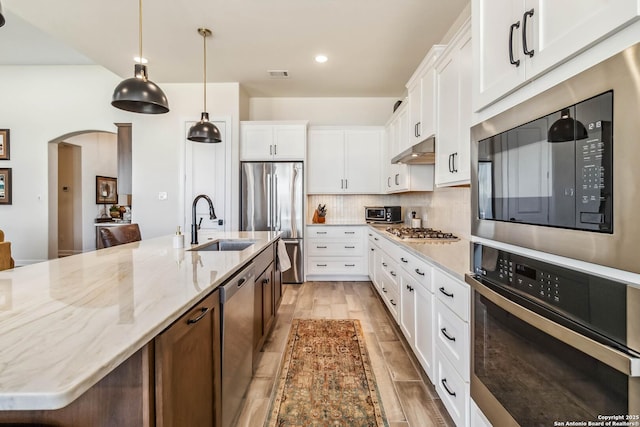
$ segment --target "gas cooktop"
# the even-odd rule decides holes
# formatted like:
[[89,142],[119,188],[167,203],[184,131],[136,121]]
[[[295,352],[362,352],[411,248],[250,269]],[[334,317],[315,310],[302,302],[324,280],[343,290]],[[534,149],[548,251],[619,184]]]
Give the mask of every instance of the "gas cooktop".
[[416,239],[422,241],[428,241],[432,240],[443,241],[456,241],[460,239],[451,233],[441,231],[430,228],[420,228],[398,227],[387,227],[386,231],[403,240]]

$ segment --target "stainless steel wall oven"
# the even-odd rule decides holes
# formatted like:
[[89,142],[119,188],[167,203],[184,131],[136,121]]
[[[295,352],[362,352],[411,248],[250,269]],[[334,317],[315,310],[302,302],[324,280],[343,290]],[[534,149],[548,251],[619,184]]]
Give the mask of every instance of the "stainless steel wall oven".
[[640,119],[640,44],[637,44],[556,86],[472,128],[472,235],[631,272],[640,273],[637,249],[640,233],[640,198],[636,194],[640,179]]
[[465,278],[474,290],[472,303],[471,396],[493,425],[552,426],[556,422],[598,422],[617,415],[625,422],[640,422],[640,289],[635,287],[476,243],[473,250],[473,274]]

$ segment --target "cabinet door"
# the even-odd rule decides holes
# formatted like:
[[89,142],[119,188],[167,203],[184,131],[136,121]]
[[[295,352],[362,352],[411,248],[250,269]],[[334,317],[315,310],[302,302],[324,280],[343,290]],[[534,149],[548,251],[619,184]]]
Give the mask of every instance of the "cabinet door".
[[436,160],[436,185],[442,186],[468,184],[470,180],[470,150],[471,96],[471,40],[469,28],[463,28],[456,38],[450,49],[437,69],[437,100],[438,106],[437,117]]
[[349,193],[365,194],[370,193],[376,194],[380,193],[383,130],[345,130],[345,191]]
[[415,346],[415,333],[416,297],[416,289],[419,285],[405,272],[400,272],[400,287],[401,309],[399,314],[400,326],[405,338],[412,348]]
[[344,163],[345,159],[344,150],[344,133],[340,130],[310,130],[309,133],[307,169],[307,192],[311,194],[331,194],[342,193],[344,190]]
[[275,125],[273,129],[273,136],[274,138],[272,151],[273,149],[274,160],[304,160],[305,156],[306,136],[306,126],[302,125]]
[[[516,87],[525,80],[525,57],[522,52],[522,15],[524,11],[524,0],[472,0],[472,6],[474,61],[477,71],[473,74],[474,84],[474,111],[478,111],[500,97]],[[511,63],[509,53],[510,42],[514,60],[518,65]]]
[[159,427],[191,425],[205,426],[220,425],[220,326],[219,295],[217,290],[155,338],[156,369],[156,424]]
[[263,334],[265,335],[270,329],[275,316],[274,301],[273,264],[265,272],[261,279],[262,292],[262,316]]
[[434,349],[433,330],[434,320],[434,299],[433,295],[426,287],[419,284],[415,289],[416,308],[415,347],[414,347],[416,356],[429,378],[434,382]]
[[599,40],[638,18],[639,9],[638,0],[526,0],[526,8],[520,13],[533,9],[535,13],[528,20],[527,26],[531,26],[530,40],[534,50],[534,54],[527,65],[527,80],[559,63],[564,62]]
[[408,88],[408,98],[409,108],[408,119],[409,133],[408,135],[407,146],[413,145],[421,141],[420,134],[420,130],[422,118],[422,91],[421,80],[417,80],[412,86]]
[[250,124],[241,124],[240,151],[240,161],[263,160],[272,160],[273,155],[274,135],[272,125]]
[[435,134],[435,69],[431,68],[421,77],[421,95],[420,99],[421,103],[420,109],[421,111],[420,122],[418,128],[418,139],[414,142],[419,142],[430,136]]
[[397,120],[396,136],[397,140],[397,152],[393,153],[392,157],[398,154],[411,146],[411,142],[409,138],[409,117],[408,108],[403,108],[398,115]]

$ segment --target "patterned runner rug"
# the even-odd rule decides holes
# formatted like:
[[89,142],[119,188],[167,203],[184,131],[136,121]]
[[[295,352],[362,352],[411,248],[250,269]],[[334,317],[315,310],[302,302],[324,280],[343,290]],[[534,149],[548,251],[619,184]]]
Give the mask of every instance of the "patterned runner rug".
[[270,427],[317,426],[388,427],[365,344],[359,320],[328,320],[294,319],[292,323],[276,393],[266,425]]

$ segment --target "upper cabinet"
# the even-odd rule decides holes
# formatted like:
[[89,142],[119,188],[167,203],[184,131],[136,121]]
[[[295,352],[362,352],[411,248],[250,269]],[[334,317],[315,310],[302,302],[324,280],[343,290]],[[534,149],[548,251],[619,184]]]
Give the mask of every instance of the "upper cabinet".
[[471,84],[472,47],[471,38],[471,24],[469,20],[463,24],[443,53],[436,66],[436,153],[435,180],[436,186],[442,186],[465,185],[470,183],[470,146],[471,102],[472,95]]
[[268,161],[291,160],[305,160],[305,153],[307,129],[306,122],[290,123],[292,122],[240,122],[240,161]]
[[409,147],[418,143],[435,134],[435,74],[434,65],[440,54],[443,50],[445,46],[435,45],[431,49],[413,75],[407,84],[408,93],[409,115],[409,120],[408,137],[406,141],[402,141],[399,152]]
[[312,194],[339,194],[343,193],[358,194],[377,194],[381,192],[381,170],[384,127],[366,127],[343,128],[333,127],[324,127],[310,128],[309,133],[307,171],[307,193]]
[[472,9],[475,71],[474,76],[474,111],[478,111],[508,94],[532,79],[577,55],[591,46],[639,17],[640,3],[636,0],[472,0]]

